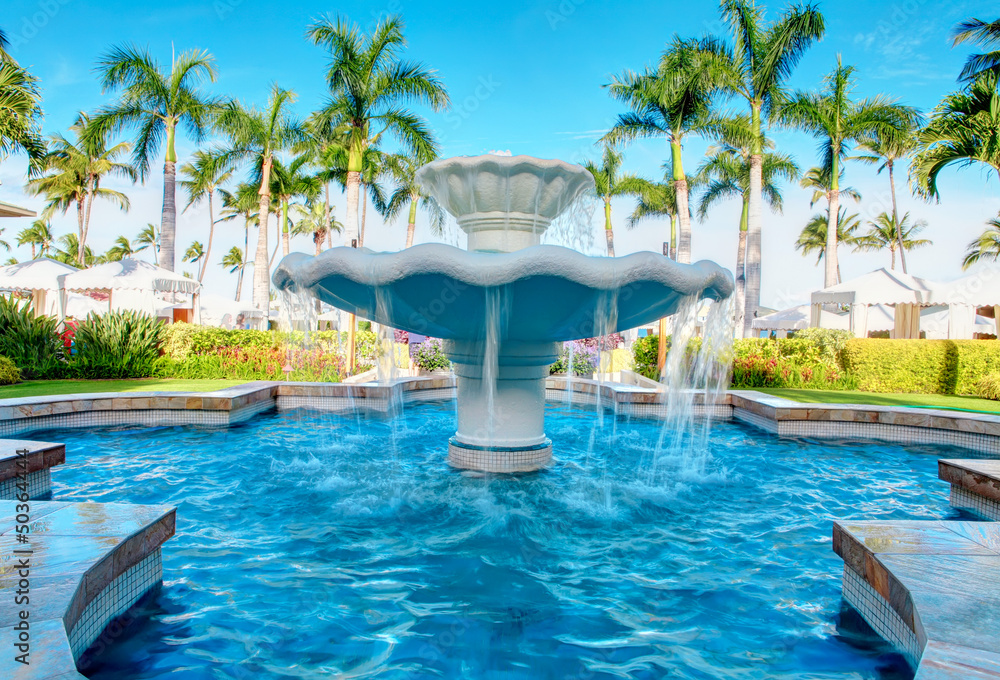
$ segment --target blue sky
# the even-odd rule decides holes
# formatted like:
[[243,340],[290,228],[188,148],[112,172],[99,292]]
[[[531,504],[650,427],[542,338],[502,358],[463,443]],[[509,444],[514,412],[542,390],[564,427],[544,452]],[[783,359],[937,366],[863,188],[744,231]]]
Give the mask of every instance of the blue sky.
[[[714,2],[656,2],[604,3],[593,0],[553,0],[473,4],[391,0],[375,3],[264,2],[260,0],[180,0],[146,5],[118,0],[4,0],[3,26],[12,41],[12,54],[43,81],[46,133],[64,131],[79,110],[91,110],[108,101],[91,71],[99,56],[115,43],[137,42],[168,63],[172,49],[204,48],[216,56],[219,78],[211,90],[252,103],[263,101],[273,81],[298,93],[297,112],[304,116],[323,100],[326,56],[302,37],[309,22],[326,13],[340,13],[367,27],[387,13],[400,13],[405,18],[410,57],[437,69],[449,89],[454,106],[446,113],[424,112],[442,140],[442,155],[478,154],[494,149],[577,162],[600,155],[594,143],[622,109],[601,89],[612,74],[652,63],[675,32],[685,37],[723,31]],[[901,0],[897,2],[822,2],[828,33],[803,59],[791,82],[795,88],[814,89],[834,66],[837,54],[858,67],[858,97],[884,93],[927,111],[951,90],[968,50],[951,48],[948,34],[957,22],[970,16],[996,19],[996,3]],[[996,179],[976,167],[948,172],[942,184],[942,203],[932,205],[910,197],[903,177],[898,178],[902,207],[930,223],[925,234],[935,245],[911,254],[911,273],[937,279],[955,278],[965,245],[1000,208]],[[794,239],[811,214],[808,192],[794,185],[785,188],[785,214],[766,216],[764,240],[764,305],[785,306],[800,302],[822,282],[822,272],[793,249]],[[160,221],[160,164],[144,186],[115,186],[128,192],[134,205],[127,215],[106,206],[95,206],[91,240],[95,250],[105,250],[119,233],[132,237],[147,223]],[[694,257],[735,265],[737,204],[723,205],[693,228]],[[633,204],[626,198],[613,203],[618,254],[647,249],[659,251],[666,225],[655,221],[628,232],[623,223]],[[847,167],[847,181],[865,196],[857,211],[867,220],[888,206],[888,179],[855,162]],[[21,193],[26,163],[15,157],[0,164],[0,199],[39,208],[42,202]],[[667,154],[664,142],[657,140],[632,145],[626,152],[627,170],[654,177]],[[405,223],[385,226],[369,211],[367,246],[393,251],[403,246]],[[816,141],[798,132],[775,132],[774,139],[806,169],[817,162]],[[179,217],[178,249],[207,235],[207,213],[203,208],[188,210]],[[840,251],[845,278],[888,264],[888,254],[856,254]],[[214,263],[233,245],[243,245],[238,227],[222,226],[212,252]],[[236,279],[213,264],[205,280],[218,293],[232,295]],[[687,171],[695,170],[707,144],[694,138],[685,151]],[[73,216],[54,218],[57,234],[75,229]],[[417,241],[435,240],[420,219]],[[25,225],[7,219],[5,239]],[[303,237],[292,249],[310,250],[311,242]],[[768,1],[770,17],[785,5]],[[337,213],[343,218],[343,200],[336,194]],[[594,214],[594,233],[599,235],[600,215]],[[20,248],[14,255],[26,259],[29,251]],[[184,139],[182,155],[194,147]]]

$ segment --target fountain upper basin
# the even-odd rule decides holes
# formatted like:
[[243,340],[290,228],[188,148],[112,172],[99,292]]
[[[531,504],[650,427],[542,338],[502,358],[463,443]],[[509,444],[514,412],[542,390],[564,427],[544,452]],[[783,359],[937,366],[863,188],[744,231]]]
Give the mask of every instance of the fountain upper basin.
[[656,253],[642,252],[616,258],[590,257],[562,246],[536,246],[509,253],[475,253],[442,244],[422,244],[398,253],[375,253],[366,249],[334,248],[314,257],[296,253],[283,258],[273,278],[278,289],[300,289],[334,306],[391,327],[449,340],[472,340],[483,337],[487,314],[486,293],[492,289],[498,290],[503,320],[502,341],[539,343],[568,341],[631,328],[674,314],[681,300],[694,294],[717,300],[730,296],[734,288],[731,273],[708,260],[685,266]]

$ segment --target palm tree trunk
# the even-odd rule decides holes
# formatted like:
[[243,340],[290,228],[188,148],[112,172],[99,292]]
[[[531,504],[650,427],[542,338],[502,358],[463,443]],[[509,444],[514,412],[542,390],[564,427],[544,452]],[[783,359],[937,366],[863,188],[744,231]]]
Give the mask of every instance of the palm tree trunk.
[[332,229],[330,228],[331,224],[331,209],[329,187],[329,181],[324,184],[325,201],[324,208],[324,224],[326,228],[326,236],[328,247],[332,247]]
[[759,151],[750,155],[750,172],[746,255],[745,264],[746,288],[746,297],[744,311],[743,337],[752,337],[752,320],[756,318],[760,303],[762,271],[762,223],[761,201],[762,197],[762,156]]
[[215,223],[214,218],[213,199],[214,189],[208,194],[208,207],[210,219],[210,229],[203,261],[198,278],[199,283],[201,283],[206,272],[209,261],[209,256],[211,251],[214,234],[214,229]]
[[345,245],[352,246],[352,241],[357,242],[359,238],[358,204],[359,200],[361,173],[349,171],[347,175],[346,189],[347,199],[345,230]]
[[675,214],[670,214],[669,218],[670,220],[670,258],[675,261],[677,257],[677,219]]
[[79,266],[84,267],[84,258],[85,252],[80,241],[79,235],[82,235],[84,229],[85,215],[85,198],[82,202],[80,198],[77,198],[78,239],[78,245],[77,262]]
[[242,256],[243,262],[238,275],[238,295],[237,300],[241,300],[243,287],[244,276],[249,250],[249,230],[250,226],[249,219],[245,217],[245,243]]
[[267,311],[270,303],[270,281],[268,261],[268,239],[267,234],[269,217],[271,158],[266,156],[262,164],[262,178],[259,193],[258,220],[258,239],[254,262],[253,303],[257,309]]
[[282,200],[282,247],[283,255],[287,256],[290,252],[289,220],[288,215],[289,208],[287,200]]
[[176,211],[175,180],[176,153],[174,144],[175,134],[174,125],[168,124],[166,131],[166,150],[164,166],[164,178],[163,197],[160,232],[160,252],[157,257],[159,266],[171,271],[175,270]]
[[675,188],[679,221],[679,240],[677,246],[677,261],[683,263],[691,263],[691,233],[688,186],[682,163],[682,148],[679,141],[671,141],[671,149],[674,184]]
[[829,213],[825,247],[824,252],[825,268],[824,287],[829,287],[838,283],[839,260],[837,251],[838,245],[837,233],[839,214],[839,191],[836,187],[836,180],[834,180],[834,187],[828,194]]
[[735,314],[734,328],[741,334],[743,328],[745,313],[746,289],[746,277],[745,268],[747,244],[747,226],[749,210],[749,199],[744,197],[742,208],[739,230],[737,260],[735,276],[735,296],[734,300]]
[[889,158],[886,162],[888,169],[890,183],[893,214],[893,222],[896,227],[898,245],[902,270],[904,274],[908,274],[905,256],[905,249],[903,245],[903,239],[902,228],[898,218],[898,213],[895,184],[894,179],[894,162]]
[[896,249],[894,248],[890,248],[891,258],[891,270],[894,271],[895,267],[895,261]]
[[89,232],[89,228],[92,206],[94,201],[96,188],[95,179],[91,178],[89,183],[87,195],[87,207],[85,213],[84,223],[80,232],[78,243],[78,258],[81,263],[84,262],[86,247],[86,242]]
[[358,242],[358,247],[363,247],[365,234],[366,217],[368,200],[367,195],[367,186],[362,184],[362,191],[360,192],[360,196],[362,203],[362,212]]
[[605,198],[604,201],[605,225],[605,229],[607,245],[607,251],[608,257],[615,257],[613,229],[611,218],[611,209],[610,198]]
[[417,202],[418,198],[411,197],[411,202],[410,206],[405,247],[408,248],[412,246],[415,230],[415,223],[417,207]]

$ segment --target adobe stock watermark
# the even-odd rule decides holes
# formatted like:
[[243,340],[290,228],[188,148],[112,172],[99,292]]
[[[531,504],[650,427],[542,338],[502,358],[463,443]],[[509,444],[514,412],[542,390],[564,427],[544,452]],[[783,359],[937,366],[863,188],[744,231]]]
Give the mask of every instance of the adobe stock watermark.
[[9,26],[13,25],[9,30],[8,38],[11,46],[15,48],[23,46],[36,37],[41,30],[48,26],[64,6],[68,5],[73,0],[41,0],[36,5],[37,9],[29,14],[22,16],[19,21],[5,22]]
[[565,23],[586,0],[560,0],[560,2],[553,7],[546,10],[544,14],[546,20],[553,31],[557,30],[561,24]]

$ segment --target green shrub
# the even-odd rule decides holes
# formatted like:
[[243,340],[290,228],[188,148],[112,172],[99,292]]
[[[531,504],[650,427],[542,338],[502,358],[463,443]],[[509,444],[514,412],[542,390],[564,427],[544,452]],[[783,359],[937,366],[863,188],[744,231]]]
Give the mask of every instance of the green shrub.
[[957,375],[955,389],[955,394],[966,395],[976,395],[979,382],[985,377],[1000,372],[1000,340],[964,340],[955,342],[958,358]]
[[0,356],[0,385],[11,385],[21,382],[21,373],[17,366],[8,357]]
[[7,357],[19,368],[24,379],[46,379],[64,377],[68,371],[64,356],[64,345],[57,331],[57,320],[50,316],[35,317],[30,302],[19,301],[9,296],[0,296],[0,355]]
[[426,371],[445,370],[449,369],[451,365],[450,361],[443,351],[439,340],[429,338],[417,346],[415,351],[411,353],[412,362],[421,369]]
[[791,339],[808,342],[817,348],[820,354],[825,360],[840,365],[840,355],[849,340],[854,337],[851,331],[816,328],[809,328],[795,332]]
[[733,367],[731,387],[738,389],[753,389],[765,387],[782,387],[828,389],[853,389],[857,382],[841,366],[837,349],[841,339],[836,336],[808,335],[782,339],[754,338],[735,340],[733,348]]
[[927,393],[954,394],[957,377],[957,349],[954,342],[943,340],[890,340],[869,338],[849,340],[842,353],[845,369],[858,380],[858,389],[865,391],[891,393]]
[[976,385],[976,396],[987,399],[1000,401],[1000,373],[993,373],[981,378]]
[[[635,372],[647,378],[654,380],[659,380],[658,358],[659,340],[659,335],[647,335],[647,336],[636,340],[632,347]],[[671,337],[667,336],[667,348],[669,352],[669,349]]]
[[76,354],[71,361],[71,368],[77,376],[92,379],[118,379],[151,377],[154,373],[154,368],[160,353],[163,326],[161,322],[149,315],[131,310],[113,312],[103,315],[90,314],[79,326],[75,334]]
[[[156,377],[192,379],[266,380],[277,381],[339,382],[345,374],[343,356],[327,352],[320,348],[309,349],[272,347],[234,347],[220,348],[199,354],[190,354],[181,361],[165,355],[155,365]],[[284,370],[286,366],[292,369],[289,373]]]

